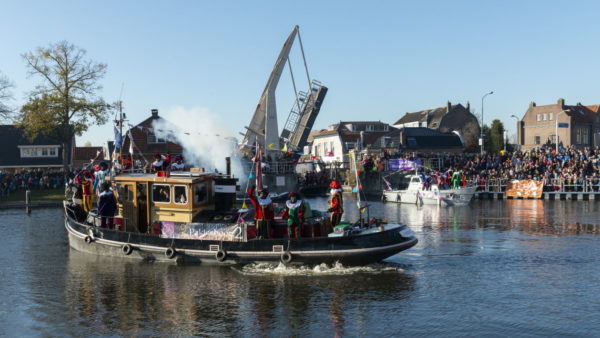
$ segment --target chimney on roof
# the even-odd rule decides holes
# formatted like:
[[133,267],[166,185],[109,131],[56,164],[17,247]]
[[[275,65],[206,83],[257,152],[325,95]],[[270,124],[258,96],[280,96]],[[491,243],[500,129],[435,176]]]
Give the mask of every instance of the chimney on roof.
[[562,108],[564,107],[565,101],[563,98],[559,98],[557,101],[557,104]]
[[448,109],[446,109],[448,113],[451,109],[451,102],[449,101],[447,101],[447,106],[445,107]]
[[153,118],[158,118],[158,109],[152,109],[151,112]]
[[468,100],[467,103],[466,110],[470,112],[470,103]]
[[536,107],[536,103],[532,101],[531,103],[530,101],[529,108]]
[[578,103],[575,105],[580,106],[582,105],[581,102],[576,102]]

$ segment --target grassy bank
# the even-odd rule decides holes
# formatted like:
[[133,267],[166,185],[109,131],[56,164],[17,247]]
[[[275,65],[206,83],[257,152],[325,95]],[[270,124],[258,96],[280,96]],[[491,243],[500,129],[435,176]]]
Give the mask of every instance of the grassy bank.
[[[31,190],[31,202],[52,201],[62,201],[65,197],[64,192],[64,188],[60,187],[62,188],[43,190]],[[25,190],[18,190],[8,196],[4,196],[0,197],[0,204],[4,203],[25,202]]]

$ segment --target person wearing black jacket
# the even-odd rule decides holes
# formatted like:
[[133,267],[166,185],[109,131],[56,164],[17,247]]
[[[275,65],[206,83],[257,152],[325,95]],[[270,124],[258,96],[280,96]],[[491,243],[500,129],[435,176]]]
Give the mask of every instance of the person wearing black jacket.
[[110,189],[110,183],[106,182],[102,184],[102,191],[99,196],[98,203],[98,213],[101,217],[101,227],[107,227],[110,229],[114,229],[114,216],[117,209],[117,205],[115,197],[113,193]]

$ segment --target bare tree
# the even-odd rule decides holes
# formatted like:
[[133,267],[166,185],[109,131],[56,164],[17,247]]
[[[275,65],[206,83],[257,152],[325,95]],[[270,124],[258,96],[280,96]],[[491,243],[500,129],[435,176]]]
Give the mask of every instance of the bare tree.
[[15,85],[5,76],[0,73],[0,121],[10,121],[15,110],[9,106],[8,101],[12,100],[13,96],[11,90]]
[[30,93],[28,101],[21,109],[17,119],[27,135],[32,139],[41,134],[47,135],[61,141],[63,150],[63,167],[68,170],[68,151],[75,135],[80,135],[87,130],[91,124],[102,124],[106,123],[111,106],[105,103],[103,99],[95,95],[101,88],[99,81],[105,74],[107,65],[100,63],[96,63],[91,60],[85,59],[86,51],[65,41],[53,44],[48,47],[39,47],[34,51],[22,55],[27,64],[29,76],[37,76],[41,77],[41,83]]

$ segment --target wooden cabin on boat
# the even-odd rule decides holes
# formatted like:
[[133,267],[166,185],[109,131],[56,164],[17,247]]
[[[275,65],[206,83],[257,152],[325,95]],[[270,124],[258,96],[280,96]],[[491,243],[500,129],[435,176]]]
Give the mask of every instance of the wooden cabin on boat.
[[237,180],[228,176],[219,174],[189,171],[191,172],[161,172],[157,174],[135,173],[116,175],[112,180],[116,193],[120,217],[125,218],[125,230],[135,232],[149,232],[149,227],[158,222],[170,222],[187,223],[197,221],[201,213],[224,211],[230,210],[235,202],[236,184]]

